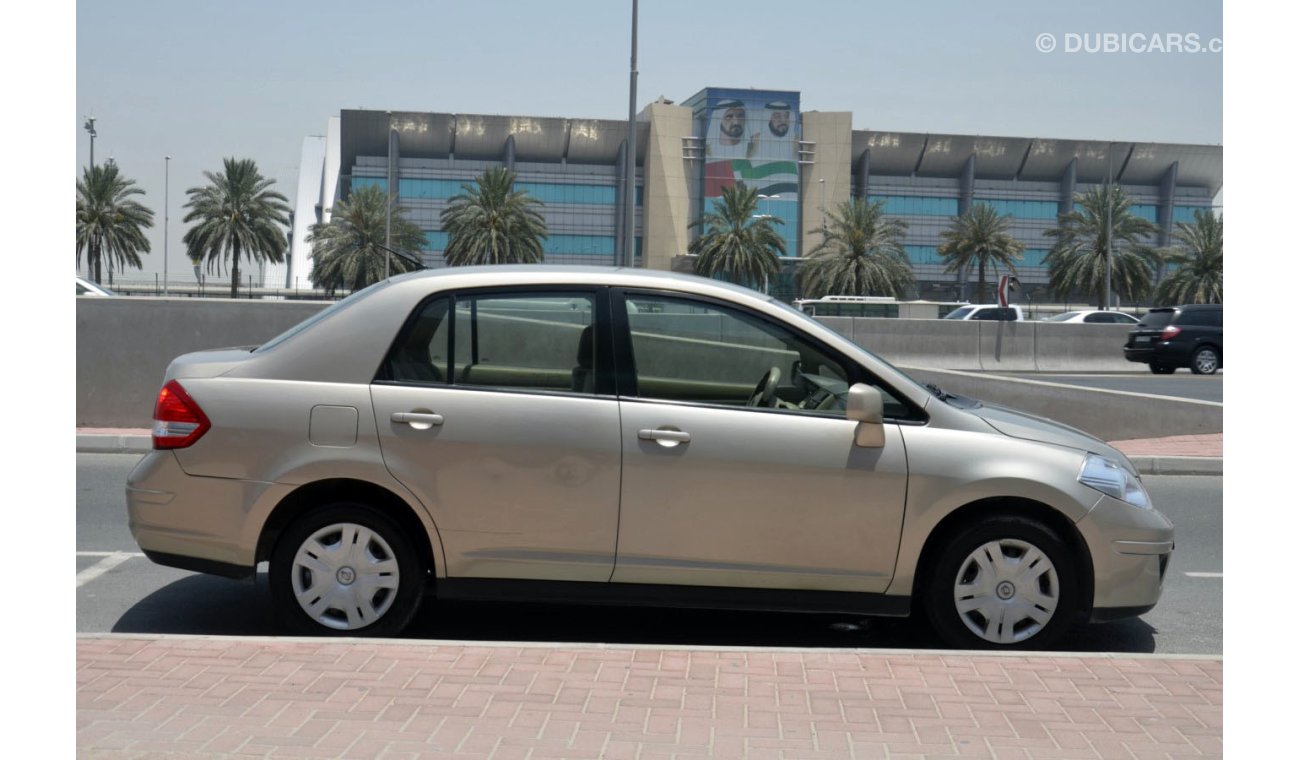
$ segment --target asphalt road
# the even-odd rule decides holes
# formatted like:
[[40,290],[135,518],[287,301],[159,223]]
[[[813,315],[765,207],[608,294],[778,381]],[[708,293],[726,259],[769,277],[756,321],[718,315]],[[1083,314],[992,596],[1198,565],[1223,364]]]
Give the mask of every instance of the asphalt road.
[[1149,395],[1155,395],[1223,403],[1223,374],[1200,376],[1191,374],[1188,370],[1179,370],[1171,375],[1161,375],[1130,373],[1104,373],[1056,374],[1032,373],[1007,373],[1012,377],[1043,382],[1058,383],[1096,389],[1119,391]]
[[[229,635],[275,635],[266,574],[251,582],[239,582],[156,566],[140,555],[127,527],[123,484],[138,455],[77,454],[77,631]],[[941,645],[921,622],[844,616],[568,607],[478,603],[427,603],[406,635],[430,639],[822,647],[929,648]],[[1223,654],[1222,477],[1146,477],[1155,504],[1176,523],[1177,543],[1161,604],[1142,618],[1081,627],[1063,638],[1055,648],[1065,651],[1182,654]]]

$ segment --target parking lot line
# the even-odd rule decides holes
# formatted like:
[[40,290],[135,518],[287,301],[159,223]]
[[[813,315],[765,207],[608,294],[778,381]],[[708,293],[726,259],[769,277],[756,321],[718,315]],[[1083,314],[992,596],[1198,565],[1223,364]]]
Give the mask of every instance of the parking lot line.
[[103,557],[100,561],[82,571],[77,574],[77,588],[97,578],[112,569],[130,559],[145,556],[141,553],[119,552],[86,552],[78,551],[76,556],[96,556]]
[[1194,578],[1223,578],[1223,572],[1185,572],[1186,576]]

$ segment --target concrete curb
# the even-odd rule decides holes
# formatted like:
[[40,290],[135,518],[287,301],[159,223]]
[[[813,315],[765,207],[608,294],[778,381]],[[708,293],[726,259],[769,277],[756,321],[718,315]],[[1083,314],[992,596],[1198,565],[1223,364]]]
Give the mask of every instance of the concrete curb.
[[[1192,475],[1223,476],[1223,462],[1222,457],[1156,456],[1129,456],[1141,475]],[[150,436],[111,434],[79,434],[77,438],[76,452],[84,453],[144,454],[151,450],[152,445]]]
[[77,453],[131,453],[144,454],[152,449],[151,436],[110,434],[87,434],[77,433],[76,449]]

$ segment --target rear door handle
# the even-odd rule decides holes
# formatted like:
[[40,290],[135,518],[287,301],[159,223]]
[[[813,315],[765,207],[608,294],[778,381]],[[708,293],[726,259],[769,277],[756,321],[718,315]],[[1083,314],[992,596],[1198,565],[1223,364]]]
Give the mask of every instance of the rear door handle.
[[441,426],[444,421],[443,415],[432,413],[408,412],[394,412],[391,416],[391,421],[395,423],[403,423],[408,424],[415,429],[428,429],[435,426]]
[[642,429],[638,431],[638,438],[644,440],[652,440],[667,444],[686,443],[690,441],[692,436],[687,432],[678,430],[662,429]]

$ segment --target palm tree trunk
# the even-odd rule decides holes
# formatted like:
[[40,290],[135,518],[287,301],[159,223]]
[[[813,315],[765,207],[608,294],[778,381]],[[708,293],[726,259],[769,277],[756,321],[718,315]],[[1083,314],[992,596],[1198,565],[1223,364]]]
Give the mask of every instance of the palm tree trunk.
[[978,273],[977,296],[976,303],[986,303],[984,296],[984,290],[986,270],[986,259],[981,256],[978,260]]
[[233,299],[237,298],[239,279],[239,262],[241,253],[239,244],[237,241],[233,243],[233,252],[232,275],[230,297]]
[[97,242],[91,244],[90,256],[93,261],[94,281],[96,284],[100,284],[102,275],[101,264],[101,245]]

